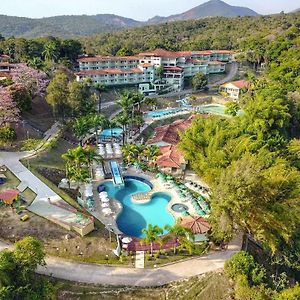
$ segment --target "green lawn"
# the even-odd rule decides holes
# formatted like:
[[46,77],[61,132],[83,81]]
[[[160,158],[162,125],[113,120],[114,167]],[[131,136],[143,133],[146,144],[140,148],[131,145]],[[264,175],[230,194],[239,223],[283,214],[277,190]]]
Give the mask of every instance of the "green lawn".
[[22,193],[22,195],[25,199],[28,204],[31,204],[34,199],[35,199],[36,195],[37,194],[33,192],[30,188],[26,188]]
[[70,149],[75,147],[71,144],[64,140],[64,139],[60,138],[54,146],[49,150],[45,152],[43,152],[39,154],[35,157],[29,160],[30,165],[41,167],[45,167],[54,168],[62,170],[64,170],[65,166],[65,162],[64,161],[61,157],[61,155],[65,153]]
[[20,184],[20,180],[9,170],[8,170],[3,174],[7,177],[7,181],[2,185],[0,185],[0,190],[4,190],[8,189],[15,188]]

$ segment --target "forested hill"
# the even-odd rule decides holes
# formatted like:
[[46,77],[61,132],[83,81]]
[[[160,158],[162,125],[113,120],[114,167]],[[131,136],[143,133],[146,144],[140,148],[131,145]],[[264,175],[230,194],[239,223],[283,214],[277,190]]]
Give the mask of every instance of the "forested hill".
[[167,17],[155,17],[147,21],[142,22],[120,16],[109,14],[99,14],[90,16],[86,15],[58,16],[46,18],[36,19],[0,15],[0,34],[5,37],[10,37],[10,36],[30,38],[47,36],[64,37],[88,36],[97,33],[118,31],[126,28],[137,27],[154,24],[183,20],[197,19],[215,16],[233,17],[234,16],[254,16],[259,14],[248,8],[242,7],[231,6],[220,0],[212,0],[205,3],[180,14]]
[[79,38],[87,54],[117,55],[128,55],[135,54],[141,51],[152,50],[156,48],[164,48],[170,50],[185,50],[226,49],[248,49],[255,48],[258,52],[262,49],[277,37],[283,34],[291,25],[299,26],[300,22],[300,12],[293,14],[281,14],[269,16],[249,17],[238,17],[232,18],[218,17],[196,20],[172,22],[168,23],[124,30],[120,32],[98,34],[94,36]]
[[140,25],[140,22],[131,19],[109,14],[101,14],[99,15],[89,16],[85,15],[77,16],[60,16],[38,19],[34,19],[1,15],[0,16],[0,34],[5,37],[15,36],[20,37],[31,38],[44,36],[71,37],[87,35],[104,32],[120,30],[124,28],[128,28]]

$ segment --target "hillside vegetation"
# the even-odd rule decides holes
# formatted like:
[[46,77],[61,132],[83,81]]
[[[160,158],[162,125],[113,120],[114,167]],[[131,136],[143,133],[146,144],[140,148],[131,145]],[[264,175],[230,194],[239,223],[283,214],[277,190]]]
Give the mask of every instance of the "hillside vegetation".
[[284,32],[293,25],[299,25],[300,21],[300,13],[296,14],[282,14],[270,16],[250,17],[239,17],[233,18],[217,17],[198,20],[174,22],[165,24],[131,29],[113,33],[104,33],[80,39],[87,53],[98,54],[132,54],[147,50],[152,50],[156,48],[163,48],[173,50],[238,49],[245,49],[249,50],[249,46],[260,48],[262,44],[266,45]]

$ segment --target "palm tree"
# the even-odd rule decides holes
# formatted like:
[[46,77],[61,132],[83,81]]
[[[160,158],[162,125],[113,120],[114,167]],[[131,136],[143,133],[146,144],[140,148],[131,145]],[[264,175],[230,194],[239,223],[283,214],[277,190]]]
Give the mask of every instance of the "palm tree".
[[146,244],[150,244],[151,250],[151,256],[153,256],[153,243],[159,240],[160,240],[159,234],[160,236],[163,232],[163,229],[156,225],[149,224],[148,227],[143,229],[142,232],[146,236],[141,240],[141,244],[145,243]]
[[38,57],[34,57],[34,58],[28,61],[28,66],[29,66],[35,69],[42,69],[43,65],[43,63],[42,59]]
[[182,242],[189,239],[186,238],[190,235],[193,235],[191,230],[186,228],[181,225],[179,220],[177,220],[177,222],[173,225],[167,225],[163,228],[168,231],[173,235],[175,236],[174,245],[174,254],[176,254],[176,247],[178,240],[180,243]]
[[90,170],[91,177],[92,179],[92,171],[91,167],[94,161],[101,162],[103,162],[103,157],[99,155],[96,151],[95,147],[89,146],[87,146],[83,148],[84,154],[84,161],[87,165]]
[[122,113],[118,115],[114,118],[114,123],[115,123],[119,126],[121,126],[123,131],[122,134],[123,146],[126,142],[127,131],[127,127],[129,122],[129,118],[127,114],[123,113]]
[[44,46],[44,50],[43,50],[42,54],[47,62],[48,61],[54,62],[58,59],[59,55],[58,48],[56,44],[52,41],[50,42],[49,42]]
[[93,86],[93,87],[98,94],[98,105],[99,103],[98,109],[99,114],[101,111],[101,93],[105,91],[106,88],[105,85],[98,83]]
[[139,149],[138,149],[137,145],[133,144],[124,144],[122,148],[123,155],[127,163],[131,163],[136,159],[137,159],[139,153]]
[[144,151],[144,154],[146,158],[146,160],[151,162],[151,163],[155,162],[160,153],[160,150],[158,146],[156,145],[149,145],[151,146],[147,146]]

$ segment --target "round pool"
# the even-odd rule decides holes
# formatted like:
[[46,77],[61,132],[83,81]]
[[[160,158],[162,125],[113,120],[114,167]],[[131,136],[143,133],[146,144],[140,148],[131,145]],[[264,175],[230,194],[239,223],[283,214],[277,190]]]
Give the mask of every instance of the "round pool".
[[[124,206],[116,221],[119,228],[123,233],[127,235],[141,238],[145,236],[141,231],[150,224],[157,225],[162,228],[166,225],[173,225],[175,222],[173,216],[167,211],[167,205],[171,198],[167,193],[158,192],[153,194],[151,200],[146,203],[136,203],[132,201],[132,195],[139,193],[143,193],[150,192],[151,188],[148,183],[137,179],[124,178],[124,183],[125,183],[124,187],[117,187],[110,181],[102,184],[110,197],[116,199]],[[164,234],[168,233],[164,229]]]
[[171,208],[174,211],[178,213],[182,213],[183,212],[188,211],[188,206],[184,205],[185,204],[176,203],[172,205]]

